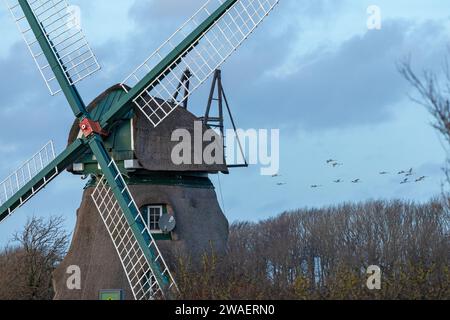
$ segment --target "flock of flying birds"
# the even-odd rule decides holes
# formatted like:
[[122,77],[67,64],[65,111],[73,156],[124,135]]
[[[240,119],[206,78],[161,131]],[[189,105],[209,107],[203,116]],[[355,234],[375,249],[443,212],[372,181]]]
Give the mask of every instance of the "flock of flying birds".
[[[397,175],[402,176],[403,180],[399,183],[402,185],[410,183],[420,183],[424,181],[429,177],[425,176],[419,176],[416,178],[414,178],[415,173],[413,167],[408,170],[402,170],[397,173]],[[326,164],[334,168],[336,168],[345,165],[339,161],[332,159],[326,160]],[[358,178],[350,181],[353,184],[357,184],[362,183],[362,179]],[[334,184],[340,184],[346,182],[342,179],[338,179],[333,181]],[[324,187],[321,185],[317,185],[315,184],[310,186],[310,188],[315,189]],[[379,172],[379,175],[383,175],[381,176],[392,174],[386,171],[381,171],[383,172]],[[288,183],[280,182],[276,186],[283,186]],[[276,178],[281,177],[281,174],[276,174],[271,177]]]

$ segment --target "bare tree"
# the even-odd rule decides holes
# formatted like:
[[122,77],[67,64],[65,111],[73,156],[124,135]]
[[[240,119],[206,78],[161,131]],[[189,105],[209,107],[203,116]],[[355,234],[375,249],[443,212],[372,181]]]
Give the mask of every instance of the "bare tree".
[[416,90],[420,97],[412,98],[412,100],[425,107],[431,114],[434,118],[433,126],[441,133],[450,145],[450,66],[447,58],[446,58],[440,73],[433,72],[429,70],[424,70],[421,75],[414,71],[411,63],[411,59],[409,58],[403,61],[399,66],[399,70],[401,74]]
[[[448,58],[450,55],[450,47],[447,54],[449,55],[445,58],[440,72],[434,72],[430,70],[424,70],[420,74],[414,70],[410,58],[405,59],[398,67],[400,74],[408,81],[418,94],[418,97],[410,97],[413,101],[425,107],[430,113],[434,119],[432,126],[439,131],[450,147],[450,66]],[[449,170],[450,159],[447,159],[447,168],[445,168],[445,172],[448,182],[450,182],[450,168]]]
[[69,240],[69,236],[63,227],[64,219],[61,217],[52,217],[47,220],[40,218],[32,217],[26,224],[23,230],[15,234],[10,245],[0,254],[0,264],[2,272],[0,275],[0,298],[5,299],[42,300],[52,299],[54,295],[52,285],[52,274],[55,268],[65,256]]

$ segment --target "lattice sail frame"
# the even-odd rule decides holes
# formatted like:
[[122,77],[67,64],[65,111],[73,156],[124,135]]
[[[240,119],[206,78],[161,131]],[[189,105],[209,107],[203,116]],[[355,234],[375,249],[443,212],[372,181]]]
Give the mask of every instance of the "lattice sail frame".
[[[74,85],[99,70],[100,66],[97,59],[89,45],[79,24],[78,18],[74,12],[73,7],[69,6],[66,0],[26,0],[32,10],[35,17],[40,24],[41,29],[52,49],[64,74],[70,85]],[[51,94],[55,95],[61,91],[59,84],[21,8],[18,0],[3,0],[7,6],[18,27],[33,58]]]
[[[35,154],[18,169],[0,183],[0,206],[7,202],[10,198],[35,177],[48,165],[56,158],[53,141],[49,141],[46,145]],[[39,188],[31,190],[31,194],[25,199],[21,199],[21,204],[19,207],[26,202],[40,190],[44,187],[55,177],[60,173],[56,167],[53,175],[45,179],[44,183]],[[10,211],[10,215],[15,211]]]
[[[135,300],[155,300],[164,297],[164,291],[155,279],[155,275],[152,267],[140,246],[123,212],[105,178],[101,177],[96,187],[91,196],[101,216],[115,247],[125,272],[132,291],[134,296]],[[133,206],[139,213],[135,221],[139,219],[145,226],[144,232],[147,232],[150,237],[151,241],[147,248],[156,255],[153,262],[159,264],[163,276],[166,276],[169,281],[168,291],[178,291],[178,288],[163,257],[134,200],[132,200],[128,207]],[[128,192],[131,198],[133,198],[114,160],[108,165],[114,167],[115,171],[120,173],[116,177],[126,186],[122,193]]]
[[[173,63],[154,81],[143,90],[133,101],[156,128],[175,108],[179,106],[224,63],[229,56],[239,47],[269,14],[279,2],[279,0],[241,0],[236,3],[202,35],[199,41],[184,52],[179,60]],[[225,0],[209,0],[198,12],[177,30],[174,34],[128,77],[122,83],[123,88],[127,91],[127,86],[133,87],[150,71],[191,32],[197,27],[222,4]],[[190,84],[192,89],[186,88],[182,81],[182,76],[187,69],[191,72]],[[180,83],[188,93],[178,102],[175,96]],[[161,98],[164,102],[160,101],[156,98]]]

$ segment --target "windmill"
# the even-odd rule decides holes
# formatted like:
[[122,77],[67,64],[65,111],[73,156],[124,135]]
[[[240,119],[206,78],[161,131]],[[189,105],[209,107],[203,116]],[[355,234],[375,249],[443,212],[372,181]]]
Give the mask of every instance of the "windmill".
[[[176,296],[177,286],[151,232],[134,200],[123,174],[104,142],[122,118],[134,108],[139,109],[152,126],[157,127],[180,106],[184,106],[187,100],[227,59],[251,34],[278,3],[280,0],[210,0],[204,5],[128,77],[121,84],[121,94],[112,101],[108,110],[96,120],[88,110],[75,85],[99,70],[100,66],[81,29],[71,22],[72,16],[65,0],[4,0],[8,7],[51,94],[63,93],[77,120],[82,134],[57,157],[51,142],[45,146],[19,169],[0,184],[0,222],[15,212],[66,169],[74,164],[87,153],[92,153],[101,173],[95,178],[95,189],[91,196],[115,247],[135,299],[140,300],[147,299],[172,298]],[[181,89],[186,94],[179,99]]]

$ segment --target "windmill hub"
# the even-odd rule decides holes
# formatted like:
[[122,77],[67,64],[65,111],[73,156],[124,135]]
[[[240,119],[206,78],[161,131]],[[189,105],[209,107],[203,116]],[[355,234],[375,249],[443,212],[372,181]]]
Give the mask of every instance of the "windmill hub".
[[84,136],[84,137],[88,138],[89,137],[93,134],[98,134],[104,137],[108,137],[108,133],[104,130],[101,127],[99,122],[94,121],[87,118],[84,118],[80,123],[80,128]]

